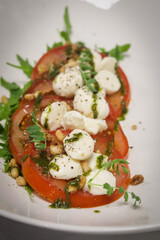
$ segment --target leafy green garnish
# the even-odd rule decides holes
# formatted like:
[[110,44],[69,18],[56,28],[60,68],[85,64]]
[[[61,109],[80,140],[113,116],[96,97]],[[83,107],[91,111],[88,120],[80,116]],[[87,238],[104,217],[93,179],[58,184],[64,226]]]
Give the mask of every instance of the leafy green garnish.
[[[140,197],[135,194],[136,193],[130,192],[126,190],[121,186],[119,188],[117,187],[112,187],[110,184],[106,183],[104,185],[100,185],[104,187],[103,188],[107,190],[107,195],[110,196],[113,194],[114,190],[118,189],[116,190],[118,190],[120,194],[124,193],[124,198],[125,202],[128,202],[129,194],[131,195],[132,199],[134,199],[134,203],[133,205],[135,208],[138,202],[140,205],[141,201]],[[94,185],[96,185],[95,183]]]
[[64,18],[65,27],[65,31],[61,31],[60,34],[61,37],[67,42],[71,42],[70,38],[71,32],[71,28],[72,28],[69,17],[68,8],[69,7],[65,7]]
[[0,124],[0,140],[3,142],[0,142],[0,157],[4,158],[5,162],[4,165],[4,172],[6,173],[10,171],[9,163],[10,161],[13,157],[10,151],[7,140],[7,136],[5,128]]
[[122,164],[129,164],[128,162],[122,159],[116,159],[112,161],[110,159],[106,164],[105,162],[96,174],[95,174],[93,178],[91,178],[88,182],[88,187],[90,190],[92,185],[102,187],[105,189],[106,189],[106,194],[109,196],[111,196],[116,189],[118,190],[120,194],[124,193],[124,199],[127,203],[129,194],[131,195],[132,199],[134,199],[135,200],[133,206],[136,207],[137,201],[140,205],[141,201],[140,197],[135,194],[135,193],[125,190],[122,186],[118,187],[114,187],[109,184],[110,183],[99,184],[93,183],[93,180],[99,175],[101,171],[105,169],[110,170],[112,168],[114,171],[115,167],[115,163],[116,165],[116,170],[117,174],[121,174],[119,172],[119,166],[121,166],[126,174],[130,173],[129,172],[129,170]]
[[29,88],[29,86],[30,88],[33,83],[33,81],[28,81],[23,87],[22,92],[22,96]]
[[41,151],[39,157],[33,158],[32,159],[35,163],[43,169],[43,174],[48,174],[49,168],[49,162],[47,158],[47,154],[46,151]]
[[51,47],[47,45],[47,51],[48,51],[55,48],[63,45],[63,42],[55,42]]
[[123,45],[116,45],[116,47],[108,51],[107,51],[103,48],[99,48],[99,50],[103,53],[108,55],[109,56],[115,57],[117,60],[118,61],[123,60],[125,56],[123,53],[127,51],[128,51],[131,46],[131,44],[125,44]]
[[94,71],[94,66],[93,57],[91,51],[88,49],[84,49],[81,53],[79,59],[80,64],[79,65],[81,74],[83,79],[89,90],[91,90],[95,95],[100,89],[99,85],[98,83],[94,77],[96,74],[95,69]]
[[34,191],[32,187],[27,183],[27,186],[26,184],[25,189],[30,197],[34,196],[32,195],[33,191]]
[[16,56],[18,61],[20,64],[20,66],[12,64],[7,62],[7,64],[13,67],[20,69],[26,74],[28,78],[31,78],[31,75],[33,68],[29,62],[28,59],[25,59],[25,60],[17,54]]
[[8,120],[9,118],[14,112],[18,107],[19,105],[19,98],[21,97],[22,93],[22,91],[20,87],[15,83],[10,83],[5,80],[1,76],[0,80],[1,86],[2,86],[8,90],[9,90],[10,94],[10,98],[8,100],[7,104],[3,105],[5,104],[0,103],[0,121],[4,119]]
[[32,120],[34,125],[29,126],[26,130],[28,132],[31,139],[30,141],[35,143],[35,146],[37,150],[42,150],[46,149],[46,139],[44,134],[39,124],[38,123],[37,119],[34,113],[32,113]]

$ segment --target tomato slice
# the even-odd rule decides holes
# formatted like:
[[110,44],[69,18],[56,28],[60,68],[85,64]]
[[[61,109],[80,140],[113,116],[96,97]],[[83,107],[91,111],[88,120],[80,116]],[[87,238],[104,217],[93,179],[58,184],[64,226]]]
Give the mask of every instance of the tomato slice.
[[59,64],[63,61],[66,61],[66,56],[65,52],[66,48],[70,45],[63,45],[65,46],[60,46],[50,50],[42,56],[36,64],[32,72],[31,76],[31,80],[34,81],[42,77],[41,76],[39,73],[38,69],[40,65],[47,71],[48,71],[51,64],[54,63]]
[[[25,178],[30,185],[39,195],[43,197],[47,200],[52,203],[53,202],[59,198],[61,198],[65,201],[66,200],[65,189],[67,182],[66,180],[61,180],[55,179],[47,175],[43,175],[40,168],[36,164],[32,159],[33,158],[29,157],[22,163],[22,168],[23,174]],[[99,206],[107,204],[112,202],[118,199],[123,195],[119,194],[118,190],[114,190],[116,191],[110,196],[104,195],[93,195],[88,192],[84,192],[80,190],[73,194],[70,194],[70,197],[71,207],[77,207],[86,208]],[[120,168],[120,174],[114,173],[114,175],[116,178],[116,185],[117,187],[122,186],[125,190],[128,187],[130,178],[130,171],[129,174],[125,174],[121,166]],[[32,144],[30,144],[30,145],[26,151],[25,150],[25,155],[28,154],[31,156],[35,156],[35,150]],[[121,158],[121,155],[117,152],[119,151],[114,151],[114,156],[113,154],[112,159],[119,158]],[[126,164],[125,167],[129,168]]]
[[[10,149],[12,153],[12,154],[19,164],[21,164],[21,159],[23,155],[24,150],[27,146],[28,142],[28,136],[26,132],[24,132],[24,129],[21,129],[20,126],[27,114],[28,115],[29,115],[31,121],[31,116],[34,106],[34,101],[27,101],[23,99],[20,103],[20,106],[12,116],[11,119],[10,137],[9,142]],[[114,112],[111,105],[110,106],[110,113],[106,120],[108,127],[108,129],[102,133],[100,133],[92,137],[97,140],[96,141],[95,147],[95,151],[99,149],[103,154],[105,154],[108,142],[111,142],[112,146],[111,145],[111,149],[112,151],[112,147],[119,151],[123,158],[126,158],[128,151],[128,143],[127,139],[120,126],[119,124],[117,130],[114,130],[116,119]],[[73,104],[71,99],[67,99],[51,94],[46,94],[43,98],[39,106],[39,113],[37,114],[37,118],[40,119],[41,112],[46,106],[55,101],[66,101],[69,105]],[[26,126],[23,126],[26,128],[32,123],[28,121]]]
[[[109,102],[112,106],[114,110],[115,114],[117,118],[122,114],[123,110],[123,108],[122,104],[125,100],[126,108],[129,104],[130,100],[130,88],[128,80],[125,74],[122,69],[118,66],[118,73],[119,75],[125,90],[124,89],[124,94],[121,93],[121,90],[113,94],[109,95],[107,95],[107,98]],[[48,71],[50,65],[53,63],[59,63],[62,61],[66,61],[66,57],[65,52],[66,48],[70,45],[67,45],[63,46],[52,49],[43,55],[37,63],[33,70],[31,78],[33,82],[34,81],[42,77],[38,72],[38,69],[40,65],[45,67]],[[48,91],[53,91],[53,89],[51,83],[46,81],[46,84],[48,88]],[[107,56],[106,55],[101,53],[101,54],[103,58]]]

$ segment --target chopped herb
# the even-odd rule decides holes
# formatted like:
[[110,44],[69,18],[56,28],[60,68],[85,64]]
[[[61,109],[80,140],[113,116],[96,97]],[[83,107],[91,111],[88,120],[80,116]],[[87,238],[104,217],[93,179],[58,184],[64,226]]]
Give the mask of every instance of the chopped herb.
[[44,174],[48,174],[49,168],[49,161],[47,157],[47,152],[45,151],[41,151],[39,155],[39,157],[33,158],[32,156],[32,159],[37,165],[43,169],[42,173]]
[[32,195],[33,191],[34,191],[32,187],[27,183],[26,187],[25,185],[25,190],[26,190],[30,197],[32,197]]
[[91,111],[92,109],[94,119],[98,118],[97,104],[97,100],[98,98],[96,94],[92,94],[93,102],[91,107]]
[[106,145],[105,155],[109,156],[107,157],[111,156],[112,152],[113,152],[112,148],[113,144],[113,140],[109,141],[107,141],[107,147]]
[[127,105],[125,100],[122,100],[121,104],[122,108],[121,116],[117,119],[120,121],[126,120],[125,119],[125,117],[128,112],[128,110]]
[[95,213],[100,213],[100,210],[94,210]]
[[29,156],[30,155],[26,155],[21,158],[21,162],[25,162],[26,160]]
[[38,113],[39,109],[38,107],[42,100],[42,95],[41,91],[38,95],[38,96],[35,101],[34,105],[33,110],[34,113]]
[[48,206],[51,208],[60,209],[58,208],[67,209],[69,208],[68,202],[67,204],[66,202],[61,199],[63,198],[58,198],[60,199],[56,199],[51,205]]
[[59,171],[59,167],[55,162],[51,162],[49,165],[49,169],[52,169],[56,171]]
[[27,58],[26,60],[22,59],[19,55],[15,55],[17,56],[17,59],[20,64],[20,66],[15,65],[7,62],[7,64],[11,66],[22,70],[27,76],[27,77],[31,78],[31,75],[33,68],[30,64]]
[[114,130],[117,131],[118,131],[119,127],[119,121],[117,119],[114,124]]
[[96,159],[96,168],[100,169],[102,167],[104,160],[106,156],[104,155],[99,155]]
[[66,143],[71,143],[79,140],[83,135],[80,131],[79,133],[75,134],[74,133],[72,138],[70,138],[66,139],[65,142]]

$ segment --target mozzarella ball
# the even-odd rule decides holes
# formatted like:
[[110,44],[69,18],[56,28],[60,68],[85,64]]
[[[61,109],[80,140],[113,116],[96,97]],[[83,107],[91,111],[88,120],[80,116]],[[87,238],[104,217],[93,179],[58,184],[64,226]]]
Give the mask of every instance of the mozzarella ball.
[[105,164],[108,160],[108,157],[105,155],[100,154],[93,152],[93,153],[87,160],[88,164],[91,169],[92,170],[96,169],[100,169],[102,166],[104,162]]
[[49,164],[50,169],[49,170],[49,171],[53,178],[60,179],[68,180],[76,177],[83,174],[83,171],[80,162],[75,160],[68,156],[63,154],[59,155],[57,155]]
[[67,111],[66,103],[64,102],[54,102],[46,107],[43,111],[41,117],[41,123],[43,126],[51,131],[53,131],[60,127],[61,127],[61,123],[63,116]]
[[101,88],[103,88],[106,92],[106,94],[112,94],[116,92],[120,89],[121,85],[119,80],[117,76],[111,72],[107,70],[103,70],[99,71],[97,75],[96,74],[95,78],[99,84]]
[[116,74],[116,70],[115,69],[117,62],[117,60],[113,57],[107,57],[103,58],[100,64],[100,66],[99,70],[107,70],[113,73],[114,74]]
[[63,117],[63,122],[62,124],[65,129],[72,129],[70,130],[77,129],[82,129],[83,131],[84,127],[84,116],[78,112],[76,111],[69,111],[65,113]]
[[[92,182],[94,184],[98,184],[102,185],[106,183],[110,184],[113,187],[117,186],[116,185],[116,179],[112,173],[106,170],[102,170],[94,179]],[[101,195],[106,194],[106,189],[102,188],[104,187],[102,186],[91,185],[91,189],[88,188],[88,183],[90,179],[91,179],[98,173],[99,169],[94,169],[96,170],[91,171],[89,175],[87,176],[86,177],[86,182],[83,188],[84,191],[87,191],[94,195]]]
[[99,71],[102,58],[102,57],[99,53],[94,50],[91,50],[92,55],[93,57],[94,67],[96,72],[98,72]]
[[64,148],[67,154],[67,155],[76,160],[84,160],[88,158],[92,155],[94,148],[94,141],[88,133],[82,130],[76,129],[75,129],[68,135],[67,135],[63,141]]
[[91,134],[95,135],[99,132],[101,132],[107,129],[107,124],[105,120],[98,119],[94,119],[83,116],[82,114],[76,111],[69,111],[64,114],[62,123],[61,123],[64,128],[67,129],[71,129],[71,130],[75,129],[79,129],[84,130]]
[[59,96],[70,98],[74,96],[76,90],[81,87],[83,86],[83,80],[80,72],[78,68],[79,67],[73,67],[75,68],[70,68],[65,70],[65,72],[62,72],[59,74],[57,76],[53,81],[53,88],[56,94]]
[[107,129],[107,124],[105,120],[100,119],[96,119],[88,118],[84,116],[84,130],[91,134],[96,135],[97,133],[102,132]]
[[99,94],[94,94],[89,90],[88,90],[87,86],[83,86],[83,87],[77,90],[73,101],[73,106],[75,110],[80,112],[86,116],[88,117],[89,116],[93,113],[92,109],[94,102],[94,95],[97,98],[95,102],[96,103],[97,117],[99,119],[104,119],[108,116],[109,112],[109,108],[108,104],[105,99],[103,93],[104,95],[103,91],[98,93]]

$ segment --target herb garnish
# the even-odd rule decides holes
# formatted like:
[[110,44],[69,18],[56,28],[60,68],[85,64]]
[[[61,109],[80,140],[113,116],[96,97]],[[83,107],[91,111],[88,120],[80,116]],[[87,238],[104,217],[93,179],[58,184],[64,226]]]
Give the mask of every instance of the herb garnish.
[[125,56],[123,53],[127,51],[128,51],[131,46],[131,44],[126,44],[122,45],[116,45],[116,47],[108,51],[107,51],[103,48],[99,48],[100,51],[105,54],[109,56],[115,57],[117,60],[118,61],[123,60]]
[[63,42],[55,42],[51,47],[47,45],[47,51],[48,51],[55,48],[63,45]]
[[49,161],[47,157],[47,152],[45,151],[41,151],[38,157],[34,158],[33,156],[32,159],[37,165],[43,169],[42,173],[44,174],[48,174],[49,168]]
[[20,66],[12,64],[7,62],[7,64],[13,67],[20,69],[26,74],[28,78],[31,78],[31,75],[33,68],[30,64],[28,60],[29,59],[24,59],[26,60],[22,59],[18,54],[16,56],[18,61],[20,64]]
[[[39,124],[38,123],[37,119],[34,113],[32,113],[32,121],[34,125],[29,126],[26,130],[28,132],[31,139],[30,141],[35,143],[35,146],[37,150],[42,150],[46,149],[47,145],[46,147],[46,139],[44,134]],[[45,143],[42,143],[43,142]]]
[[71,143],[77,141],[83,136],[82,132],[77,133],[73,134],[73,137],[71,138],[66,139],[64,143],[64,144],[67,143]]
[[81,51],[79,59],[80,64],[79,65],[82,77],[89,90],[91,90],[95,95],[100,89],[98,82],[94,78],[94,77],[96,74],[94,67],[93,57],[91,51],[89,49],[85,48],[85,49]]
[[[112,168],[113,170],[116,170],[117,174],[119,174],[119,166],[121,166],[126,174],[130,173],[129,172],[129,170],[122,164],[129,164],[128,162],[122,159],[116,159],[112,161],[110,160],[106,163],[104,163],[99,171],[95,174],[93,178],[88,181],[88,187],[90,190],[92,185],[97,186],[104,187],[102,188],[106,189],[106,194],[109,196],[111,196],[116,189],[118,190],[120,194],[124,193],[124,199],[127,203],[129,194],[131,195],[132,199],[134,199],[135,200],[133,206],[136,207],[137,201],[140,205],[141,201],[140,197],[135,194],[136,193],[130,192],[126,190],[122,187],[114,187],[107,183],[101,184],[97,184],[93,183],[93,180],[98,176],[101,171],[105,169],[110,170]],[[116,165],[116,169],[115,169],[115,165]]]
[[127,105],[125,100],[122,100],[121,104],[122,108],[122,111],[120,117],[118,117],[118,120],[121,121],[125,120],[125,116],[128,112],[128,110]]
[[69,17],[68,8],[69,7],[65,7],[64,18],[65,27],[65,31],[61,31],[60,34],[61,37],[67,42],[71,42],[70,38],[71,32],[71,28],[72,28]]

